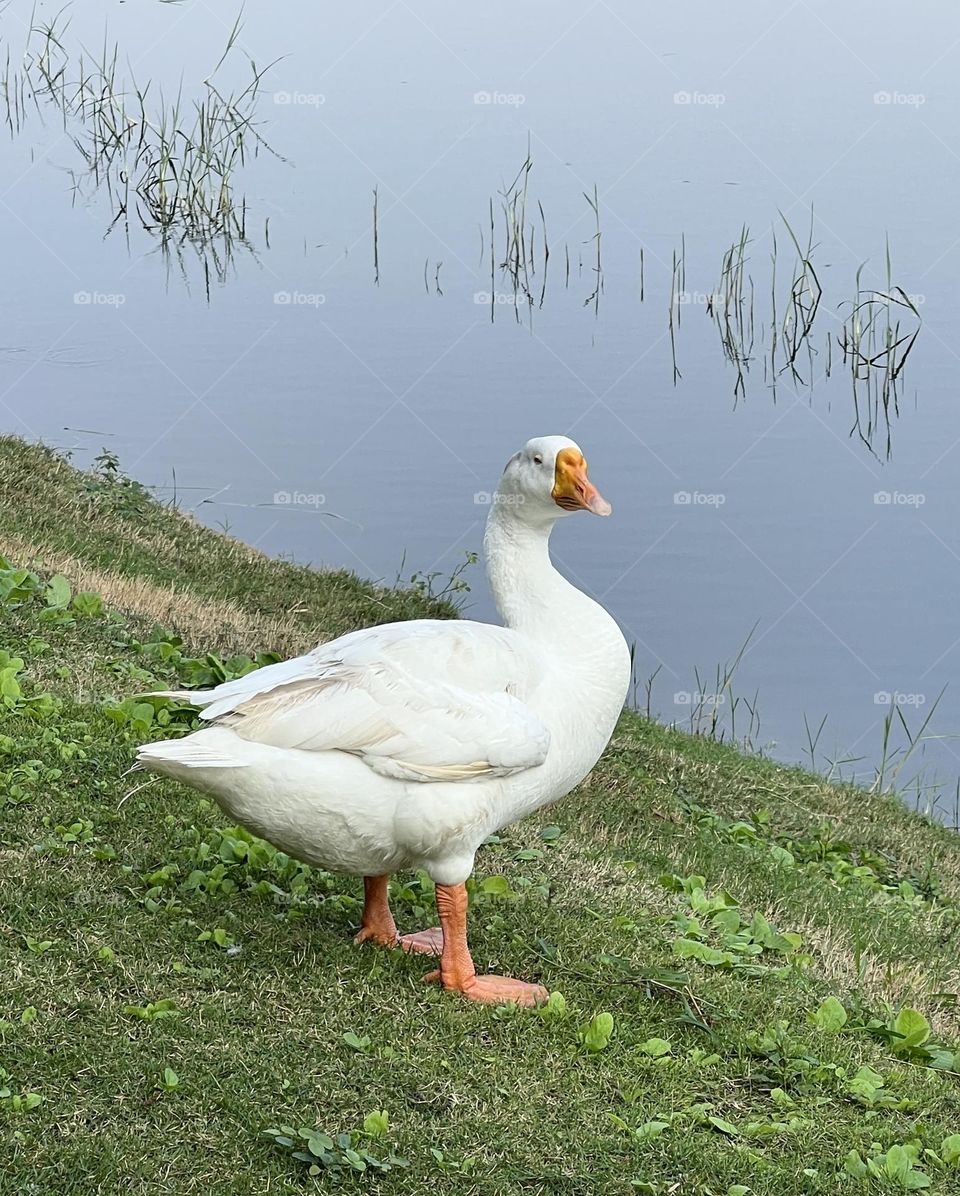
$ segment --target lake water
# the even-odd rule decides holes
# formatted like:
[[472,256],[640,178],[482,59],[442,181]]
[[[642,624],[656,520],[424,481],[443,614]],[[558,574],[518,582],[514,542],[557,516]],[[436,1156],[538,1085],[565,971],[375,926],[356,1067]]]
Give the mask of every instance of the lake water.
[[[300,1],[273,12],[252,5],[214,82],[223,97],[248,85],[252,57],[263,74],[253,120],[269,146],[237,163],[231,184],[249,244],[196,240],[168,253],[138,219],[135,195],[116,224],[106,168],[92,178],[75,140],[91,120],[65,119],[50,98],[18,100],[0,148],[0,239],[3,261],[0,421],[6,430],[72,449],[84,465],[106,446],[133,475],[215,524],[268,551],[393,581],[399,570],[448,573],[481,543],[485,502],[507,457],[533,434],[568,433],[579,441],[615,517],[565,521],[553,544],[559,566],[612,610],[635,645],[639,683],[657,670],[650,708],[666,721],[709,716],[718,662],[732,660],[754,627],[732,687],[759,710],[759,729],[741,700],[735,731],[778,758],[809,761],[808,737],[827,717],[813,753],[817,767],[873,778],[891,702],[923,740],[896,778],[952,822],[960,755],[960,626],[954,594],[960,582],[960,410],[956,401],[960,11],[943,3],[920,6],[902,38],[900,5],[632,6],[620,0],[458,9],[435,2],[322,5]],[[80,55],[118,44],[114,84],[136,117],[135,79],[150,114],[182,92],[186,112],[226,47],[237,12],[222,3],[88,3],[55,27],[66,63],[58,84],[65,99]],[[854,434],[853,378],[840,350],[860,269],[861,322],[899,320],[901,338],[921,329],[889,395],[889,420],[867,429],[868,390],[882,386],[884,359],[862,349],[861,435]],[[723,346],[723,261],[748,226],[741,294],[732,301],[734,343],[754,337],[743,385]],[[15,0],[0,15],[9,99],[29,45],[33,84],[43,33],[28,34],[31,4]],[[523,255],[511,279],[504,195],[528,157]],[[792,348],[815,292],[809,275],[783,335],[799,258],[783,217],[806,250],[813,205],[811,264],[822,292],[811,331]],[[472,568],[471,615],[493,617],[480,573]],[[54,19],[60,5],[38,5],[35,26]],[[734,702],[728,690],[718,712],[727,727]],[[490,199],[495,215],[493,283],[490,264]],[[897,717],[891,741],[902,750],[906,735]],[[771,363],[774,295],[779,341]]]

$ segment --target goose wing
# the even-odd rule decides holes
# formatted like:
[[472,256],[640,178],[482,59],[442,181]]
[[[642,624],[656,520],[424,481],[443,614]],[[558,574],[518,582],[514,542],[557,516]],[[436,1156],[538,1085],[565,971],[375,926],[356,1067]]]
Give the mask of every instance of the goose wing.
[[202,719],[230,727],[240,736],[276,747],[312,751],[339,750],[357,755],[376,772],[399,779],[430,782],[505,776],[542,764],[549,748],[550,733],[525,700],[542,677],[543,665],[532,645],[509,629],[465,621],[420,620],[380,626],[348,634],[295,659],[268,666],[210,690],[177,692],[177,696],[203,707]]

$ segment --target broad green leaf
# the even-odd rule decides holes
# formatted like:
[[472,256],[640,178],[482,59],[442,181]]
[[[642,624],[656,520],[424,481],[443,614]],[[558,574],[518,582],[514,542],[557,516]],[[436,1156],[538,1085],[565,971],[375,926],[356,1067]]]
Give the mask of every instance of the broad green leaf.
[[741,929],[742,921],[738,910],[734,908],[722,910],[713,916],[712,920],[715,926],[726,935],[731,936],[736,934]]
[[767,947],[771,945],[774,939],[774,933],[768,921],[763,914],[758,911],[753,914],[750,924],[750,930],[753,937],[756,941]]
[[503,875],[497,875],[484,878],[479,887],[481,893],[488,896],[501,897],[509,897],[514,895],[508,880]]
[[728,1121],[716,1116],[710,1115],[708,1119],[709,1124],[722,1133],[728,1136],[735,1137],[739,1136],[739,1131],[735,1125]]
[[363,1126],[364,1133],[371,1137],[376,1138],[385,1136],[389,1131],[389,1116],[387,1110],[374,1110],[367,1114],[364,1119]]
[[634,1134],[637,1140],[642,1142],[654,1140],[670,1128],[670,1123],[658,1120],[651,1120],[641,1125],[635,1129]]
[[365,1172],[367,1168],[367,1164],[359,1154],[358,1152],[351,1148],[344,1149],[344,1158],[356,1172]]
[[148,726],[152,723],[155,715],[155,709],[150,703],[144,702],[130,704],[129,715],[132,720],[142,723]]
[[812,1016],[813,1024],[826,1031],[832,1033],[838,1032],[847,1023],[847,1013],[842,1003],[835,996],[828,996]]
[[954,1052],[943,1047],[933,1046],[928,1043],[923,1047],[928,1056],[926,1065],[933,1069],[952,1071],[960,1070],[960,1052]]
[[944,1163],[951,1165],[960,1165],[960,1134],[952,1134],[944,1139],[941,1147],[940,1154]]
[[587,1024],[581,1028],[579,1034],[581,1041],[589,1052],[596,1053],[605,1049],[609,1044],[614,1028],[614,1019],[612,1014],[606,1011],[598,1014]]
[[669,1054],[672,1048],[670,1042],[661,1038],[654,1037],[640,1044],[637,1049],[642,1053],[651,1057],[658,1058]]
[[874,1103],[877,1093],[884,1085],[883,1077],[869,1066],[860,1067],[854,1077],[849,1081],[848,1089],[852,1094],[860,1098],[865,1104],[870,1105]]
[[94,592],[80,592],[75,595],[70,606],[79,613],[91,617],[100,615],[103,611],[103,604],[101,596]]
[[930,1035],[930,1024],[922,1013],[904,1006],[897,1014],[892,1026],[893,1031],[901,1036],[899,1041],[895,1041],[892,1045],[893,1053],[908,1053],[913,1048],[923,1044]]
[[13,668],[0,669],[0,696],[8,700],[11,705],[15,703],[22,695],[22,691]]
[[65,608],[70,603],[72,592],[70,584],[63,575],[57,574],[50,579],[44,591],[44,597],[48,607],[59,608]]
[[673,952],[682,958],[693,958],[710,966],[718,966],[733,963],[733,958],[730,952],[721,951],[692,939],[682,938],[673,941]]
[[902,1146],[895,1144],[888,1149],[885,1158],[885,1172],[888,1177],[901,1182],[905,1180],[908,1173],[912,1167],[912,1159]]
[[567,1010],[567,1003],[562,993],[558,991],[550,992],[547,1002],[540,1009],[540,1015],[548,1020],[554,1019],[558,1020],[566,1016]]

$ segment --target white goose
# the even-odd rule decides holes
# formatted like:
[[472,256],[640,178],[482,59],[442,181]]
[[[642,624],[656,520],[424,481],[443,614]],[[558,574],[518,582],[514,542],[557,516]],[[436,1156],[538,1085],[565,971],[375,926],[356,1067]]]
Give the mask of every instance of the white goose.
[[[504,977],[477,975],[466,942],[466,887],[478,847],[489,834],[568,794],[589,772],[608,742],[627,693],[630,669],[628,648],[612,616],[557,573],[549,558],[548,539],[557,520],[578,509],[608,516],[611,509],[590,482],[581,449],[565,436],[534,438],[508,462],[489,513],[484,542],[488,578],[504,627],[469,621],[419,620],[378,626],[349,633],[298,658],[272,665],[211,689],[174,695],[201,707],[211,726],[183,738],[147,744],[138,749],[139,764],[212,795],[229,816],[288,853],[315,866],[364,876],[365,902],[359,940],[441,955],[439,970],[428,977],[477,1001],[535,1004],[547,996],[543,987]],[[440,927],[399,938],[386,898],[390,872],[423,867],[435,882]]]

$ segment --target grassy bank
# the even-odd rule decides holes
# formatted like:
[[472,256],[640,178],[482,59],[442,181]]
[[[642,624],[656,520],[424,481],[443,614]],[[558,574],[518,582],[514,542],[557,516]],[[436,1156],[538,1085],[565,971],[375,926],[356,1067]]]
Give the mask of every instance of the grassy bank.
[[[359,916],[360,882],[309,870],[227,825],[218,810],[173,783],[156,782],[120,802],[142,777],[123,777],[136,742],[191,720],[187,709],[130,697],[158,684],[203,684],[360,624],[452,611],[418,591],[385,591],[351,577],[274,561],[163,508],[110,467],[85,476],[42,449],[0,439],[0,797],[0,1193],[291,1193],[334,1186],[379,1193],[676,1193],[712,1196],[960,1190],[960,1010],[960,839],[887,798],[840,786],[626,714],[589,782],[542,818],[511,828],[479,855],[471,932],[478,966],[542,981],[557,995],[538,1013],[479,1007],[422,985],[425,960],[350,944]],[[401,931],[434,923],[427,878],[395,877],[392,896]],[[300,1129],[311,1129],[320,1177],[310,1176]]]

